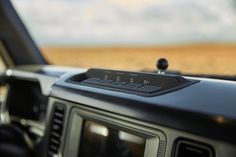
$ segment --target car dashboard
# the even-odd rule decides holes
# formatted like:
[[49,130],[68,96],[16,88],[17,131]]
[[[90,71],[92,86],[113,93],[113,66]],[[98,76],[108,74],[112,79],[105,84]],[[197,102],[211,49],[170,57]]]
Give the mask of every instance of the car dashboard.
[[12,69],[8,69],[1,77],[1,84],[7,87],[7,94],[5,100],[1,106],[1,123],[12,123],[26,130],[31,136],[33,151],[34,156],[49,157],[160,157],[236,157],[236,138],[235,134],[236,130],[236,117],[235,113],[236,109],[235,103],[236,83],[232,81],[227,81],[212,79],[163,74],[120,71],[101,69],[90,69],[68,68],[49,66],[25,66]]

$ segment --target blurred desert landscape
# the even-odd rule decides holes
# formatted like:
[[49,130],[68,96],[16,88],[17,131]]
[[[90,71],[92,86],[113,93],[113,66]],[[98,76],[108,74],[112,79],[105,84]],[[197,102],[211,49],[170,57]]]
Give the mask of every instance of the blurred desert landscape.
[[200,44],[186,45],[147,47],[79,47],[44,47],[41,49],[45,57],[50,63],[55,64],[70,66],[90,68],[94,67],[99,68],[104,68],[124,70],[131,70],[135,71],[148,70],[155,70],[155,63],[158,58],[164,57],[168,59],[170,65],[169,69],[174,70],[181,71],[185,73],[213,74],[226,75],[232,75],[236,74],[236,43],[230,44]]

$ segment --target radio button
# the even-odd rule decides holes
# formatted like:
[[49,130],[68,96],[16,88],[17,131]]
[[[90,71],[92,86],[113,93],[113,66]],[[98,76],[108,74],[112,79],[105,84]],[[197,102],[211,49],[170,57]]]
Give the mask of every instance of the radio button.
[[127,82],[119,81],[115,81],[110,84],[110,85],[115,87],[120,86],[125,86],[123,85],[127,84]]
[[137,89],[140,90],[142,92],[152,93],[155,92],[159,91],[161,88],[159,86],[145,85]]
[[126,88],[131,89],[136,89],[144,85],[136,83],[129,83],[124,86],[122,87]]

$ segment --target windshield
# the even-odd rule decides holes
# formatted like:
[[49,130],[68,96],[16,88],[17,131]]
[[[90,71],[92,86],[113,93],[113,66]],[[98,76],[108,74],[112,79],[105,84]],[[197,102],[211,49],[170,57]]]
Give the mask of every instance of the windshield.
[[230,75],[236,74],[236,4],[235,0],[132,0],[13,0],[14,5],[37,44],[39,45],[45,58],[52,64],[73,66],[89,68],[93,67],[114,69],[131,70],[140,71],[145,70],[152,71],[156,69],[155,64],[156,60],[161,57],[168,58],[170,66],[168,70],[179,71],[194,74],[207,74]]

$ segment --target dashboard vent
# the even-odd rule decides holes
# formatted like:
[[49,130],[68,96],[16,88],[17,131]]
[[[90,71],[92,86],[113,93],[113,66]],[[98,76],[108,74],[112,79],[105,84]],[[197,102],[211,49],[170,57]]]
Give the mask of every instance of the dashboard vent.
[[56,154],[58,154],[58,151],[60,146],[62,133],[63,131],[63,125],[65,110],[65,106],[62,104],[56,104],[54,110],[52,119],[51,128],[50,136],[49,141],[48,153],[48,157],[52,157]]
[[180,141],[179,139],[176,143],[173,157],[215,157],[214,152],[211,146],[209,146],[209,145],[194,141],[190,140],[182,139]]

